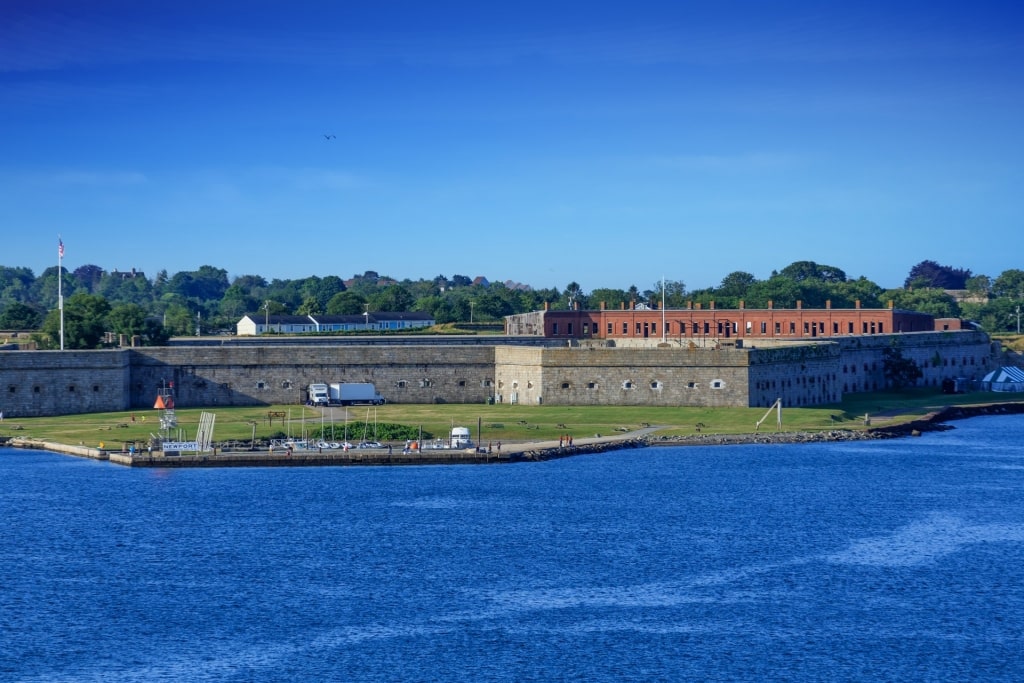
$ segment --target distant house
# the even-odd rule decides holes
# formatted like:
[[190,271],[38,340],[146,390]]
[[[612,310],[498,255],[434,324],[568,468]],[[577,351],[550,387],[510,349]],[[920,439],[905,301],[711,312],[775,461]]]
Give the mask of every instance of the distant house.
[[252,314],[244,316],[236,325],[237,336],[256,336],[267,333],[290,334],[366,331],[397,331],[434,326],[436,321],[430,314],[416,312],[369,312],[364,314],[344,315],[311,315],[307,316],[287,315],[268,315]]

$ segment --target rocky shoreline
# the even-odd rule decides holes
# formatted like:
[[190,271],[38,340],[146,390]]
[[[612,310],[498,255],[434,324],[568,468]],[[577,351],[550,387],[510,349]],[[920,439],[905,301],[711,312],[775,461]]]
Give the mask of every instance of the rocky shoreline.
[[831,430],[819,432],[768,432],[748,434],[700,434],[680,436],[654,436],[647,439],[648,445],[720,445],[743,444],[783,444],[825,442],[860,441],[899,438],[918,435],[930,431],[944,431],[956,428],[948,422],[985,415],[1024,414],[1024,403],[994,403],[968,406],[954,406],[944,407],[911,421],[893,425],[882,426],[861,430]]

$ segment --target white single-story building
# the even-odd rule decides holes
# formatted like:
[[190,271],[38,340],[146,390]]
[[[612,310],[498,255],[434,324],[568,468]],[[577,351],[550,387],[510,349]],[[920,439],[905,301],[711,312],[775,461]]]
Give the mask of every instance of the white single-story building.
[[310,315],[306,316],[273,314],[269,315],[252,314],[244,316],[236,325],[237,336],[256,336],[267,333],[290,334],[341,332],[346,331],[396,331],[434,326],[435,320],[430,314],[418,312],[369,312],[364,314],[346,315]]

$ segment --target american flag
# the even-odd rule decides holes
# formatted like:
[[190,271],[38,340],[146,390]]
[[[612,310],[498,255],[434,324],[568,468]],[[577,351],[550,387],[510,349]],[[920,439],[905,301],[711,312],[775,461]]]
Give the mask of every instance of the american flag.
[[58,245],[58,250],[59,258],[63,258],[64,256],[64,246],[62,240],[62,239],[59,238]]

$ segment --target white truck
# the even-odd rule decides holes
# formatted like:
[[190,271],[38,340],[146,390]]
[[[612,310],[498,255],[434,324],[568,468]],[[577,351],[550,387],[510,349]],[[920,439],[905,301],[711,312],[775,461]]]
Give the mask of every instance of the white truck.
[[335,405],[353,405],[358,404],[383,405],[386,401],[376,389],[374,383],[330,383],[329,388],[329,403]]
[[315,406],[327,406],[330,402],[330,395],[328,385],[323,383],[314,383],[309,385],[308,390],[308,395],[307,404]]

